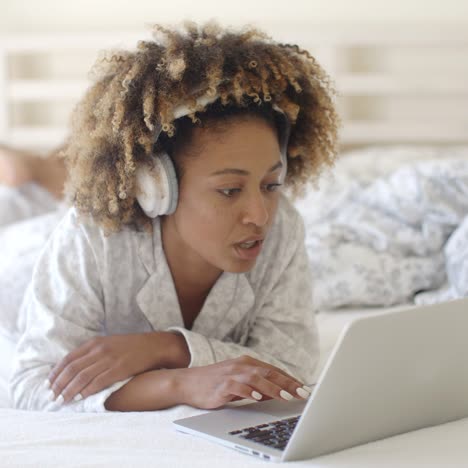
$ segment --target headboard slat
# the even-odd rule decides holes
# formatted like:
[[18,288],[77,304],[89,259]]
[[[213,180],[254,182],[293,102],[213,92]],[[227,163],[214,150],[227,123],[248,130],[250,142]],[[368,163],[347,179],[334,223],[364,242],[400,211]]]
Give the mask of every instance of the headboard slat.
[[[468,143],[468,61],[463,62],[459,57],[468,56],[468,27],[464,25],[442,27],[438,25],[408,24],[394,26],[371,24],[340,25],[280,22],[262,24],[258,26],[280,42],[295,43],[311,52],[331,76],[338,92],[337,103],[342,119],[341,146],[404,142],[452,144]],[[22,146],[33,146],[41,150],[59,145],[67,132],[63,116],[68,114],[89,85],[86,73],[57,73],[60,62],[57,55],[80,62],[85,54],[94,60],[100,50],[112,48],[134,48],[139,40],[149,38],[151,31],[133,31],[0,35],[0,141]],[[437,67],[438,53],[443,54],[444,64]],[[444,62],[453,54],[449,67]],[[63,111],[57,115],[57,106],[63,106]],[[397,70],[391,68],[398,61]]]

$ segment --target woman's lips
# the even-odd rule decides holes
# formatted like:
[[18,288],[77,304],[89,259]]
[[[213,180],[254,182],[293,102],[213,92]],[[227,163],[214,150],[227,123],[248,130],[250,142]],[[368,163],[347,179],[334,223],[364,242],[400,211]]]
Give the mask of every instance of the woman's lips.
[[256,243],[253,247],[249,248],[242,248],[239,244],[235,244],[234,246],[237,254],[240,258],[244,260],[248,260],[255,259],[260,253],[263,244],[263,240],[258,240],[260,241],[256,241]]

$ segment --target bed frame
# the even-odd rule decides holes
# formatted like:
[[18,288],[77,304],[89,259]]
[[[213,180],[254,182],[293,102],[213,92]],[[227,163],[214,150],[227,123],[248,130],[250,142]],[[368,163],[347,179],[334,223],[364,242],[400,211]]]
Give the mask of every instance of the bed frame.
[[[438,25],[404,24],[396,26],[380,25],[316,25],[308,23],[269,23],[258,25],[280,41],[298,44],[310,51],[330,74],[338,91],[337,104],[342,120],[340,138],[342,149],[372,144],[414,143],[419,144],[458,144],[468,142],[468,30],[464,25],[442,28]],[[47,151],[60,143],[66,135],[68,115],[88,85],[87,72],[99,50],[112,47],[134,47],[138,40],[149,36],[148,29],[142,31],[93,33],[16,34],[0,35],[0,142]]]

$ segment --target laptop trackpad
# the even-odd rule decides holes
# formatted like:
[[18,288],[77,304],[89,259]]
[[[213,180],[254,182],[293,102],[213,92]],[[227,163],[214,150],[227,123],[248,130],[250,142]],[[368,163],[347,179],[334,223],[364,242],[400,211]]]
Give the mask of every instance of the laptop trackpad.
[[271,415],[280,417],[280,418],[289,416],[290,415],[297,415],[302,413],[308,400],[294,400],[290,401],[268,400],[269,401],[260,402],[247,405],[243,406],[242,408]]

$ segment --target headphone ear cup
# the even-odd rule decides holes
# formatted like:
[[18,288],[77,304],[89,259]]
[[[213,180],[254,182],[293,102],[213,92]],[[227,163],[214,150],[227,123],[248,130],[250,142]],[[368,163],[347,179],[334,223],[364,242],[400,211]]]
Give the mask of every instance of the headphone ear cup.
[[163,214],[170,214],[174,213],[177,207],[178,201],[178,182],[176,172],[173,161],[167,153],[161,153],[158,158],[158,160],[163,168],[164,178],[164,186],[167,190],[167,196],[165,208]]
[[178,199],[178,184],[175,169],[171,159],[166,153],[162,153],[157,156],[153,156],[151,161],[152,169],[146,165],[139,166],[136,171],[136,197],[139,204],[147,216],[154,218],[161,215],[171,214],[176,210]]

